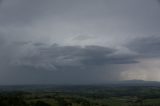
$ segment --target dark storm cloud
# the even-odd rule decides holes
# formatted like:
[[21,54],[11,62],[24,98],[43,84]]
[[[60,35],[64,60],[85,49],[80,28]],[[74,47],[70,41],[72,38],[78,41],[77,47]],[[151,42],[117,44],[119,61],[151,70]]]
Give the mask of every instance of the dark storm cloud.
[[138,38],[132,41],[128,46],[130,49],[138,53],[143,57],[145,56],[146,57],[160,57],[160,36],[150,36],[146,37]]
[[6,50],[5,53],[8,52],[8,54],[5,54],[6,58],[0,58],[4,60],[3,61],[7,59],[6,63],[2,66],[6,68],[3,71],[1,66],[2,79],[5,74],[7,74],[8,80],[3,82],[15,84],[13,83],[25,84],[29,83],[30,84],[50,83],[63,84],[79,84],[100,83],[105,83],[105,81],[114,80],[119,80],[120,78],[120,74],[123,70],[123,66],[127,64],[134,64],[139,62],[135,60],[138,58],[134,55],[128,54],[129,55],[119,54],[117,49],[110,48],[101,46],[97,46],[93,45],[83,47],[79,46],[61,46],[57,44],[54,44],[50,46],[46,46],[46,44],[39,43],[33,44],[35,43],[18,43],[18,44],[13,42],[13,43],[8,46],[8,48],[13,48],[16,50],[10,49],[11,50]]
[[33,51],[33,54],[30,54],[18,59],[18,60],[15,61],[15,65],[24,67],[22,66],[29,67],[33,67],[34,69],[51,70],[56,70],[60,71],[65,69],[66,70],[71,70],[73,67],[75,71],[76,67],[77,69],[77,70],[85,68],[99,66],[103,66],[111,64],[130,64],[137,63],[135,56],[130,55],[114,54],[118,51],[117,50],[105,47],[97,46],[87,46],[83,47],[77,46],[60,46],[56,44],[53,45],[48,47],[40,47],[36,45],[35,48],[36,51]]
[[[0,4],[0,64],[0,83],[15,83],[20,81],[22,83],[28,83],[32,82],[39,83],[57,82],[58,83],[72,82],[76,83],[81,82],[81,83],[100,82],[111,79],[113,80],[120,79],[121,72],[128,72],[126,66],[132,65],[141,64],[140,58],[145,58],[157,56],[160,54],[159,47],[159,37],[144,37],[146,34],[151,35],[159,32],[160,24],[160,13],[159,15],[160,8],[156,0],[3,0]],[[132,39],[137,39],[133,41]],[[128,44],[131,40],[132,42]],[[127,48],[125,47],[127,43]]]

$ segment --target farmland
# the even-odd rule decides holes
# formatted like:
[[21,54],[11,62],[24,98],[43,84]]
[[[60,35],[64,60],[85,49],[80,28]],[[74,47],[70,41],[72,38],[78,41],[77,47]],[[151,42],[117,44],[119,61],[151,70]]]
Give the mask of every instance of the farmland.
[[18,86],[11,87],[5,90],[1,88],[0,97],[0,105],[7,106],[160,106],[160,87],[156,86],[115,86],[91,85],[88,85],[84,86],[47,86],[43,87],[37,86],[31,86],[27,88],[28,87],[22,86]]

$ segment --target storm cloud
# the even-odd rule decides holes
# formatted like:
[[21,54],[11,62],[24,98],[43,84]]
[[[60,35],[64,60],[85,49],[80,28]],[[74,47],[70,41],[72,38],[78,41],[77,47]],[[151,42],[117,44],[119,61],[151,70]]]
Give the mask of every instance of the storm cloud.
[[132,79],[155,80],[160,80],[158,72],[160,60],[160,47],[159,49],[160,41],[160,34],[159,30],[160,26],[160,11],[159,0],[97,0],[31,0],[1,0],[0,3],[0,67],[0,84],[38,84],[42,83],[71,84],[77,84],[104,83],[108,81]]
[[[18,83],[24,83],[22,82],[28,83],[28,81],[26,82],[26,77],[30,77],[30,73],[33,77],[35,73],[35,76],[29,80],[30,83],[57,83],[59,82],[64,84],[63,80],[64,81],[70,84],[70,80],[74,80],[71,83],[87,83],[89,82],[84,82],[84,78],[86,80],[90,80],[96,83],[96,82],[101,84],[106,77],[108,81],[111,80],[119,79],[120,78],[119,74],[122,70],[122,66],[126,64],[135,64],[139,62],[137,61],[136,60],[136,55],[119,53],[119,50],[111,48],[93,45],[81,47],[83,46],[61,46],[57,44],[49,45],[38,43],[35,44],[31,42],[25,43],[27,42],[15,42],[13,43],[8,45],[9,50],[4,51],[5,55],[4,53],[0,60],[6,61],[4,65],[3,63],[4,70],[1,71],[2,75],[7,72],[11,73],[13,74],[9,74],[10,78],[8,78],[13,80],[11,81],[15,81]],[[35,80],[39,80],[41,82],[35,82]],[[46,81],[48,82],[43,81],[42,79],[48,80]],[[17,80],[23,77],[21,80]],[[88,76],[92,76],[89,79]],[[14,50],[12,49],[10,48],[14,48]],[[117,67],[119,67],[118,69],[117,71]],[[83,79],[80,78],[83,77]],[[2,65],[1,68],[2,70]]]
[[15,61],[15,65],[22,66],[26,66],[35,68],[40,69],[49,70],[53,71],[58,70],[58,71],[62,69],[69,70],[71,69],[69,68],[74,68],[75,71],[81,69],[86,70],[84,69],[88,67],[101,66],[111,64],[128,64],[135,63],[139,62],[135,60],[136,56],[132,55],[115,54],[118,51],[110,48],[98,46],[94,46],[92,45],[83,47],[77,46],[60,46],[56,44],[55,44],[48,47],[36,47],[35,45],[35,49],[31,52],[34,52],[29,54],[22,56],[24,57],[19,58]]
[[146,58],[149,57],[155,57],[157,58],[158,57],[159,59],[160,55],[160,36],[154,35],[152,36],[148,36],[135,39],[131,42],[129,43],[128,47],[132,50],[138,53],[140,54],[138,55],[145,56]]

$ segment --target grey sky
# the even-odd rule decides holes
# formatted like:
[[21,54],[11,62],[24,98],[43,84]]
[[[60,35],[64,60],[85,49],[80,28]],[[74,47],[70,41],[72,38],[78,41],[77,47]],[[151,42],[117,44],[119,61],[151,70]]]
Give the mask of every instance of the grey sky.
[[33,0],[2,0],[0,3],[0,67],[0,84],[17,84],[46,83],[67,84],[100,83],[105,83],[106,81],[117,80],[132,79],[155,80],[160,81],[159,62],[160,64],[160,46],[159,48],[160,41],[160,30],[159,32],[160,24],[160,4],[158,0]]

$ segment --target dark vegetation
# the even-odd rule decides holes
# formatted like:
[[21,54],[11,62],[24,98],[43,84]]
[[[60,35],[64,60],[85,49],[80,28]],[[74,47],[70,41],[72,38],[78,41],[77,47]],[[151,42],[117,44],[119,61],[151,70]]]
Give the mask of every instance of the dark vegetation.
[[68,86],[52,87],[46,86],[48,87],[37,87],[33,86],[28,88],[24,86],[18,87],[9,87],[9,86],[4,89],[1,88],[0,97],[0,106],[160,106],[160,87],[150,86]]

